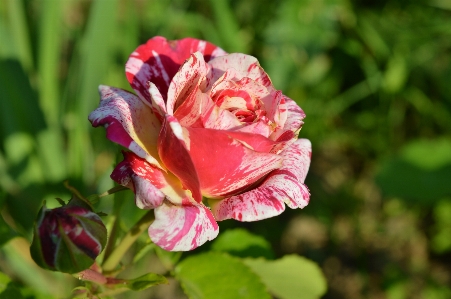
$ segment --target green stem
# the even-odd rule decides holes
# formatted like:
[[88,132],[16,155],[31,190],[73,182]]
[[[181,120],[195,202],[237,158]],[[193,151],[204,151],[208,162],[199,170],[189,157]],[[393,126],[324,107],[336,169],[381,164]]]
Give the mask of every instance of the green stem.
[[[114,194],[113,209],[112,213],[110,215],[111,225],[108,229],[109,233],[108,241],[106,247],[104,251],[103,261],[106,261],[114,249],[119,230],[120,222],[119,220],[122,207],[126,199],[127,195],[125,192]],[[111,193],[116,193],[111,190],[116,190],[120,191],[118,187],[122,187],[123,186],[118,186],[109,190],[102,194]]]
[[99,198],[112,194],[113,194],[117,192],[125,190],[129,190],[130,189],[121,185],[117,185],[119,186],[116,186],[99,195],[98,194]]
[[122,259],[126,252],[143,232],[148,229],[149,225],[154,221],[154,215],[153,210],[150,210],[135,224],[123,238],[120,243],[116,246],[109,256],[107,257],[102,266],[104,273],[113,272],[116,268],[119,263]]

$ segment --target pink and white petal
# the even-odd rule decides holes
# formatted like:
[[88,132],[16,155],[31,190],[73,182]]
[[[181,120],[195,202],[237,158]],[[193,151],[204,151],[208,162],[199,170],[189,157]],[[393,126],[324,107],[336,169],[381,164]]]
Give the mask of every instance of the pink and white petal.
[[308,204],[310,196],[308,189],[304,183],[305,177],[308,171],[311,157],[311,144],[309,140],[305,139],[300,139],[280,155],[284,157],[283,166],[279,169],[275,170],[268,175],[261,185],[254,189],[222,200],[211,200],[211,205],[213,213],[218,221],[232,218],[241,221],[255,221],[264,219],[278,215],[284,211],[286,203],[291,208],[303,208]]
[[155,209],[155,220],[150,226],[148,232],[150,237],[153,242],[162,248],[169,251],[187,251],[192,250],[203,244],[207,241],[214,239],[218,234],[219,228],[210,210],[202,204],[189,204],[180,206],[165,202],[161,206]]
[[288,130],[281,135],[279,137],[276,141],[276,145],[272,148],[271,153],[278,154],[279,154],[296,142],[298,137],[296,131],[296,133],[292,131]]
[[288,135],[287,131],[293,132],[296,136],[297,135],[302,126],[304,122],[302,121],[306,116],[303,110],[291,99],[285,96],[284,96],[286,111],[287,111],[286,120],[283,128],[279,128],[269,137],[273,140],[278,140],[283,135]]
[[311,146],[311,142],[307,139],[298,139],[294,144],[280,154],[284,158],[283,162],[283,166],[278,170],[283,171],[287,171],[293,175],[298,181],[303,183],[307,175],[309,168],[311,160],[312,151]]
[[270,79],[264,70],[260,66],[257,59],[252,56],[239,53],[233,53],[228,55],[218,57],[210,61],[209,64],[212,68],[210,75],[210,82],[214,82],[218,80],[228,69],[235,69],[237,72],[237,79],[239,80],[242,78],[247,77],[256,81],[260,83],[264,86],[272,89],[272,83]]
[[174,204],[182,205],[183,200],[190,197],[190,191],[183,189],[180,181],[172,174],[161,170],[148,163],[143,159],[131,152],[123,152],[124,160],[118,164],[112,173],[111,178],[118,183],[133,190],[135,194],[135,200],[138,207],[144,209],[150,209],[159,206],[165,198]]
[[142,178],[136,174],[132,176],[133,185],[133,189],[135,193],[135,202],[138,208],[143,209],[153,209],[161,205],[166,196],[162,191],[157,188],[150,182],[146,179]]
[[202,194],[208,197],[222,197],[231,195],[238,192],[254,183],[273,170],[279,168],[282,164],[282,157],[273,154],[257,152],[249,149],[240,142],[230,137],[228,131],[223,131],[200,128],[185,128],[189,135],[184,139],[189,141],[187,147],[190,156],[195,167],[199,180]]
[[[258,98],[259,99],[263,99],[268,96],[270,96],[270,93],[267,88],[258,82],[253,80],[249,78],[243,78],[238,81],[226,81],[221,78],[212,88],[210,94],[211,97],[215,102],[218,106],[222,106],[225,99],[237,97],[242,99],[246,102],[235,108],[243,108],[251,110],[255,110],[256,108]],[[225,104],[229,106],[221,107],[224,109],[231,105],[227,103]]]
[[280,129],[284,128],[287,117],[288,111],[287,113],[285,98],[281,91],[274,91],[266,96],[261,98],[265,108],[267,118],[274,124],[274,129],[280,128]]
[[190,90],[183,90],[187,92],[186,93],[185,97],[177,107],[175,111],[174,115],[181,125],[185,127],[203,127],[202,117],[214,104],[210,98],[207,93],[202,92],[202,88],[199,87],[203,83],[204,76],[197,81],[199,82]]
[[285,205],[281,199],[280,201],[280,194],[271,188],[267,188],[262,186],[253,190],[221,200],[208,200],[217,221],[232,219],[245,222],[261,220],[276,216],[282,213],[285,209]]
[[172,79],[186,59],[193,53],[198,51],[204,55],[206,61],[218,56],[227,54],[223,50],[212,44],[205,41],[189,38],[172,41],[168,41],[163,37],[157,36],[147,41],[147,43],[140,46],[131,54],[126,64],[126,75],[129,82],[132,87],[142,99],[150,101],[150,96],[148,90],[147,82],[153,82],[166,100],[168,88]]
[[[112,173],[111,178],[118,183],[131,189],[135,194],[135,202],[139,209],[152,209],[161,205],[166,195],[158,189],[155,184],[161,187],[164,185],[164,173],[159,169],[150,165],[144,160],[129,152],[123,152],[124,156],[124,160],[118,164]],[[143,167],[136,167],[134,160],[138,161]]]
[[238,131],[227,131],[226,134],[230,137],[238,141],[250,149],[257,152],[270,153],[272,149],[277,143],[259,134],[256,134]]
[[174,116],[179,122],[183,127],[204,127],[204,124],[202,118],[212,106],[215,106],[209,96],[201,91],[197,86],[193,91],[177,109],[174,114]]
[[160,92],[156,86],[156,85],[151,82],[148,82],[148,87],[149,85],[148,91],[150,95],[151,105],[153,111],[156,115],[160,122],[163,122],[165,114],[166,114],[166,104]]
[[260,121],[253,123],[240,127],[233,131],[235,131],[246,133],[257,134],[265,137],[269,137],[272,131],[271,126],[264,122]]
[[170,84],[168,92],[167,107],[167,113],[172,116],[176,110],[203,81],[207,73],[209,67],[200,52],[196,52],[190,56],[175,75]]
[[[234,82],[240,80],[238,79],[239,75],[235,69],[229,69],[224,72],[220,77],[216,78],[214,78],[210,77],[211,73],[211,65],[210,67],[210,72],[206,77],[206,81],[207,85],[205,90],[209,92],[211,94],[213,90],[224,89],[228,87],[229,86],[234,86]],[[218,85],[222,85],[219,88]]]
[[187,130],[180,125],[175,117],[167,114],[161,130],[158,142],[158,150],[160,158],[169,171],[171,172],[181,181],[184,188],[190,190],[195,201],[200,203],[202,201],[202,197],[198,175],[196,169],[190,156],[190,142]]
[[203,127],[210,129],[221,130],[230,130],[243,127],[243,125],[237,118],[234,114],[227,110],[222,109],[211,102],[207,111],[203,114],[201,116]]
[[102,125],[106,128],[107,138],[131,150],[141,157],[145,159],[150,163],[162,168],[158,155],[157,146],[158,135],[161,127],[161,123],[151,109],[136,96],[122,89],[101,85],[99,88],[101,99],[99,107],[89,114],[88,118],[94,127]]
[[286,121],[288,117],[287,103],[287,97],[285,96],[280,92],[281,98],[279,102],[278,100],[278,105],[276,110],[274,114],[274,120],[276,123],[278,127],[284,128],[285,126]]

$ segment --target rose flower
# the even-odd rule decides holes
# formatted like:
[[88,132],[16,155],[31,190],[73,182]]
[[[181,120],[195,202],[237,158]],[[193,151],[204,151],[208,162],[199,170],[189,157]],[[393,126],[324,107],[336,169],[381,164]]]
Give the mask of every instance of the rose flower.
[[[216,237],[218,233],[218,226],[215,220],[234,219],[241,221],[256,221],[283,213],[286,204],[291,208],[304,208],[309,202],[309,192],[304,182],[310,163],[311,145],[307,139],[296,139],[305,115],[302,109],[293,101],[274,88],[268,76],[254,57],[238,53],[228,54],[218,47],[205,41],[189,38],[169,42],[164,37],[154,37],[133,52],[126,64],[126,77],[138,96],[121,89],[100,85],[101,105],[88,116],[94,127],[102,125],[106,128],[107,138],[131,150],[124,152],[124,160],[118,164],[111,176],[114,181],[133,190],[137,206],[142,209],[154,209],[155,220],[149,228],[149,234],[152,241],[164,249],[174,251],[191,250]],[[211,211],[203,202],[208,201]]]

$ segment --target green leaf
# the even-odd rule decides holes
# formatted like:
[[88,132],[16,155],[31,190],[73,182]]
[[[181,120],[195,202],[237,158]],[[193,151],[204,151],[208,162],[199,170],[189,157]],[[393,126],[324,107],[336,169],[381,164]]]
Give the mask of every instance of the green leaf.
[[45,123],[43,115],[38,105],[38,100],[37,95],[30,85],[30,81],[20,63],[17,60],[8,59],[4,60],[0,60],[0,69],[5,71],[0,72],[0,98],[5,100],[0,101],[0,136],[3,138],[16,132],[21,131],[25,131],[32,134],[36,134],[41,130],[45,128]]
[[10,29],[17,54],[17,58],[19,58],[22,65],[27,71],[31,70],[33,64],[32,57],[32,50],[30,42],[30,36],[26,18],[26,10],[24,6],[24,2],[22,1],[9,0],[7,5],[8,9],[10,25]]
[[325,278],[321,270],[316,263],[305,258],[295,255],[289,255],[275,261],[269,261],[262,259],[245,259],[244,263],[249,266],[252,270],[260,276],[262,280],[271,292],[279,299],[311,299],[320,298],[327,291],[327,286]]
[[216,251],[228,252],[229,254],[240,257],[264,257],[270,259],[274,257],[271,247],[270,243],[262,237],[252,234],[244,229],[237,228],[228,230],[220,235],[212,244],[212,249]]
[[153,273],[149,273],[134,279],[130,280],[125,280],[123,284],[118,284],[118,287],[126,287],[131,290],[138,291],[140,291],[151,287],[156,285],[163,284],[167,284],[168,282],[166,278],[164,276]]
[[63,17],[62,8],[64,2],[60,1],[45,0],[40,2],[40,14],[38,48],[38,71],[40,79],[39,92],[40,90],[40,103],[48,125],[52,127],[58,126],[58,119],[60,116],[60,104],[61,106],[59,87],[59,69],[61,61],[60,55],[64,26],[61,26]]
[[241,298],[254,299],[262,299],[271,298],[267,292],[259,277],[238,259],[223,253],[217,253],[211,252],[189,257],[178,264],[175,270],[175,276],[180,282],[185,292],[190,299],[236,299]]

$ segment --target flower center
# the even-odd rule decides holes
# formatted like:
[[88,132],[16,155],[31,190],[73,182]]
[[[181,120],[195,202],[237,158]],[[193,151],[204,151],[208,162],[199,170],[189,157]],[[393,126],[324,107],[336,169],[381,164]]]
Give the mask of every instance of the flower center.
[[226,91],[221,93],[216,102],[217,105],[222,109],[230,111],[240,122],[245,123],[252,123],[256,122],[260,120],[266,115],[266,111],[262,109],[262,103],[257,97],[250,95],[246,92],[240,91],[232,93],[230,91]]

